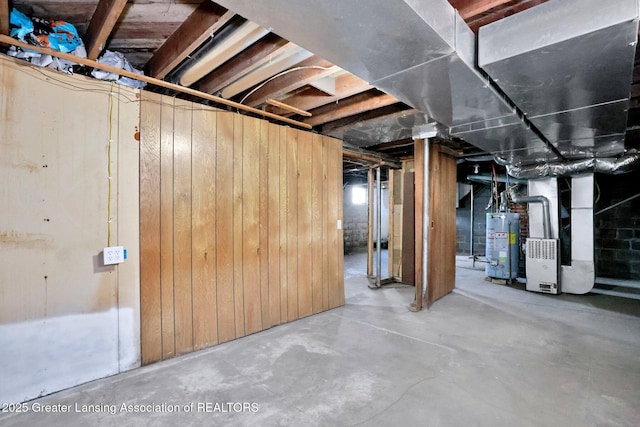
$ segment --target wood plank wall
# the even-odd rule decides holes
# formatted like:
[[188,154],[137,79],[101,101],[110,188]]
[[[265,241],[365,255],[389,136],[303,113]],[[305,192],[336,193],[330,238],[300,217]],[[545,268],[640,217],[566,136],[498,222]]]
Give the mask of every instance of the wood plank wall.
[[141,174],[140,178],[141,252],[141,319],[142,363],[147,364],[224,342],[339,306],[344,304],[343,261],[343,232],[336,225],[342,217],[342,143],[338,140],[173,98],[144,92],[141,110]]

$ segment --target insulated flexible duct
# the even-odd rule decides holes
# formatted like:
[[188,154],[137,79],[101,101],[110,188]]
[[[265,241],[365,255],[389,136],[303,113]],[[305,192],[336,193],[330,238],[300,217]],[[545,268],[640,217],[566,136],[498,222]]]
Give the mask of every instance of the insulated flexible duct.
[[496,163],[506,167],[508,175],[518,179],[535,179],[553,177],[573,176],[585,173],[600,173],[612,175],[627,173],[640,166],[640,154],[634,150],[618,158],[595,158],[578,160],[561,163],[548,163],[525,166],[520,166],[511,164],[499,156],[495,156]]

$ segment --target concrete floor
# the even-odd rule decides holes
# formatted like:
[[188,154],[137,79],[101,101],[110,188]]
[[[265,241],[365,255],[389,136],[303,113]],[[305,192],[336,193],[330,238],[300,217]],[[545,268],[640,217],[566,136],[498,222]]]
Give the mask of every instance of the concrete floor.
[[[370,290],[362,273],[366,256],[358,252],[345,260],[347,306],[205,350],[48,396],[28,403],[32,410],[35,404],[74,405],[115,405],[113,413],[36,413],[0,415],[1,426],[136,426],[269,425],[473,426],[640,426],[640,302],[605,296],[551,296],[527,293],[518,285],[511,287],[485,283],[481,265],[475,271],[467,259],[458,258],[457,290],[421,313],[411,313],[406,308],[412,299],[413,288],[395,285],[381,290]],[[120,412],[122,404],[180,405],[180,413],[159,412],[152,414]],[[257,412],[220,412],[227,402],[257,404]],[[194,403],[193,411],[185,414],[184,406]],[[211,403],[209,412],[197,403]]]

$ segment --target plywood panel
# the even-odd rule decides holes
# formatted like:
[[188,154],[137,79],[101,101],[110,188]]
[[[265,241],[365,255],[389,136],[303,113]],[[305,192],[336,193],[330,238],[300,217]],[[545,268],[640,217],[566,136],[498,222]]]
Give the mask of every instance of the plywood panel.
[[[177,99],[164,114],[156,111],[158,122],[167,122],[162,157],[157,185],[144,190],[158,193],[146,199],[158,198],[159,219],[158,228],[162,225],[163,257],[163,288],[172,292],[162,306],[165,319],[173,319],[174,330],[169,325],[159,333],[168,348],[175,341],[175,349],[158,356],[164,358],[223,342],[344,304],[342,231],[337,226],[342,217],[342,150],[340,141],[248,117],[210,109]],[[163,203],[167,193],[172,203]]]
[[280,324],[281,304],[280,257],[280,145],[280,127],[274,124],[269,124],[268,129],[268,162],[267,166],[268,176],[268,263],[269,315],[269,326]]
[[297,257],[298,253],[298,206],[297,202],[298,196],[298,131],[288,127],[287,132],[287,241],[287,284],[288,304],[287,317],[289,322],[299,318],[298,301],[298,261]]
[[[288,182],[290,178],[290,172],[288,169],[288,137],[289,131],[285,128],[281,128],[279,134],[279,142],[280,154],[279,165],[280,163],[279,176],[280,180],[279,189],[280,208],[279,215],[280,229],[279,227],[280,248],[279,252],[280,258],[280,322],[284,323],[288,321],[288,277],[288,260],[289,206]],[[293,228],[291,232],[296,232]]]
[[340,206],[342,189],[341,184],[341,178],[337,175],[342,172],[342,150],[336,140],[327,140],[328,149],[327,158],[328,170],[328,201],[329,209],[327,217],[328,247],[329,299],[329,308],[335,308],[342,305],[342,298],[339,294],[344,277],[340,270],[340,259],[344,256],[342,245],[342,241],[340,240],[341,232],[338,228],[338,220],[341,220],[340,215]]
[[234,250],[233,239],[234,235],[233,198],[234,193],[233,178],[234,141],[233,114],[224,112],[217,112],[217,150],[215,172],[216,200],[216,235],[217,255],[216,259],[217,287],[218,336],[221,343],[236,338],[234,287]]
[[193,295],[193,326],[194,348],[199,349],[211,346],[217,343],[217,288],[216,267],[217,261],[216,226],[216,188],[215,173],[216,151],[216,112],[194,108],[193,117],[192,145],[192,255]]
[[244,144],[243,127],[243,116],[234,116],[233,125],[234,134],[233,149],[233,255],[234,287],[234,305],[236,337],[240,337],[245,335],[245,318],[244,299],[243,276],[243,199],[243,148]]
[[324,216],[323,172],[323,139],[321,135],[314,134],[312,141],[312,153],[311,200],[312,204],[311,209],[312,216],[311,221],[311,244],[312,244],[310,261],[312,270],[311,275],[312,298],[313,306],[312,304],[313,313],[320,313],[323,309],[323,284],[326,280],[325,276],[326,272],[323,263],[323,232],[324,224],[321,222]]
[[269,275],[269,267],[268,263],[269,255],[269,242],[268,237],[269,221],[268,203],[269,175],[268,169],[269,139],[269,123],[265,121],[261,121],[260,137],[259,142],[259,246],[258,250],[260,270],[260,290],[261,312],[261,328],[265,329],[272,326],[270,318]]
[[143,365],[163,359],[161,318],[160,265],[160,214],[161,210],[160,197],[160,130],[158,117],[160,116],[159,96],[145,91],[143,105],[141,112],[141,127],[140,188],[141,195],[140,202],[140,215],[141,219],[140,232],[141,262],[140,268],[141,282],[140,296],[141,300],[141,358]]
[[243,172],[243,188],[242,193],[243,215],[243,238],[242,242],[243,254],[243,263],[241,268],[243,269],[245,326],[247,335],[262,330],[261,311],[260,266],[259,249],[260,241],[259,237],[260,179],[259,171],[260,149],[261,121],[250,117],[244,117]]
[[431,144],[430,149],[430,163],[429,167],[430,191],[429,215],[430,219],[429,242],[427,304],[430,304],[452,291],[455,286],[456,225],[455,221],[456,199],[456,158],[440,151],[438,144]]
[[322,227],[323,261],[322,263],[325,268],[325,272],[323,276],[323,297],[322,302],[324,311],[329,309],[329,296],[330,292],[329,281],[330,281],[328,268],[329,264],[329,230],[327,220],[329,213],[329,188],[327,178],[329,174],[329,169],[328,165],[330,141],[328,138],[322,137],[322,171],[323,175],[322,192],[322,209],[323,213],[322,222]]
[[192,112],[191,103],[177,99],[174,117],[174,256],[174,298],[176,355],[193,351],[193,308],[191,256],[192,244],[191,214],[192,196],[192,147],[191,134]]
[[414,260],[415,306],[415,310],[421,310],[423,306],[424,287],[427,283],[423,283],[423,250],[424,244],[423,233],[424,217],[423,219],[424,207],[424,194],[425,174],[429,171],[425,171],[424,164],[425,160],[424,155],[425,140],[418,139],[414,141],[415,161],[415,178],[413,187],[414,189],[414,248]]
[[300,317],[308,316],[313,313],[312,265],[312,253],[311,248],[312,238],[311,234],[312,216],[312,133],[299,131],[298,140],[298,209],[298,259],[298,308]]
[[173,168],[174,160],[174,124],[175,98],[169,98],[160,104],[160,130],[161,134],[160,159],[160,267],[161,275],[160,280],[162,315],[162,350],[164,359],[175,356],[174,281],[173,261],[174,251],[174,217],[173,213],[174,199],[174,172]]

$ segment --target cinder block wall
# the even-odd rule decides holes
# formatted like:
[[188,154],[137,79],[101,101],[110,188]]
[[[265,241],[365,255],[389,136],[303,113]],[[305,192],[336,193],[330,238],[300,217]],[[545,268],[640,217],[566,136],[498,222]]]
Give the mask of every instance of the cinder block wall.
[[[598,276],[625,279],[640,280],[640,197],[595,216],[595,241],[596,271]],[[597,181],[596,196],[600,195],[595,207],[595,213],[607,207],[640,193],[640,170],[632,173],[614,176],[600,175],[595,176]]]
[[[352,200],[352,189],[355,185],[347,185],[344,189],[344,193],[343,197],[344,203],[344,244],[346,249],[367,246],[367,238],[368,204],[353,205]],[[366,185],[362,187],[367,188]]]

